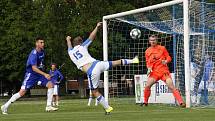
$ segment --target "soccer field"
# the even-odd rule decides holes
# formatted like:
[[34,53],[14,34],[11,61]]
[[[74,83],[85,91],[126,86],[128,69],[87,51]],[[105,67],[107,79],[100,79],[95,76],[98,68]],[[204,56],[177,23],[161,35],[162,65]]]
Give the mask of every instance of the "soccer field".
[[[139,105],[135,105],[131,99],[125,99],[122,98],[118,99],[112,99],[110,104],[114,107],[114,111],[109,115],[104,115],[104,111],[101,106],[97,106],[97,107],[93,105],[90,107],[87,106],[87,99],[81,99],[61,100],[58,112],[45,112],[45,100],[41,101],[18,101],[13,104],[8,111],[9,115],[0,115],[0,121],[215,121],[215,109],[204,108],[192,109],[185,109],[173,106],[165,105],[150,105],[147,107],[140,107]],[[1,100],[1,104],[3,103]]]

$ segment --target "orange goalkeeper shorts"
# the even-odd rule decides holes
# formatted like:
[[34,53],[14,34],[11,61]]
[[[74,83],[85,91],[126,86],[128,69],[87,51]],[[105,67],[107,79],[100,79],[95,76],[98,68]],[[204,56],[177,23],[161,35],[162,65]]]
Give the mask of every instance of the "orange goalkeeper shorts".
[[157,81],[161,80],[165,82],[167,80],[165,79],[171,78],[171,76],[169,70],[163,70],[159,72],[156,71],[152,71],[149,76],[149,77],[153,78]]

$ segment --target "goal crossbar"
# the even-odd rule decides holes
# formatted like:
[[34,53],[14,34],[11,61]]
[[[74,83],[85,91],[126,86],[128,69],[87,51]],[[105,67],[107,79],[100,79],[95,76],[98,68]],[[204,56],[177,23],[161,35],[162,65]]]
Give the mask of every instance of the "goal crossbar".
[[110,19],[114,18],[121,17],[129,15],[138,13],[142,12],[156,9],[164,7],[169,6],[176,4],[182,3],[184,1],[182,0],[173,0],[173,1],[162,3],[154,5],[147,7],[142,8],[128,11],[115,14],[104,16],[103,15],[103,19],[107,20],[105,19]]

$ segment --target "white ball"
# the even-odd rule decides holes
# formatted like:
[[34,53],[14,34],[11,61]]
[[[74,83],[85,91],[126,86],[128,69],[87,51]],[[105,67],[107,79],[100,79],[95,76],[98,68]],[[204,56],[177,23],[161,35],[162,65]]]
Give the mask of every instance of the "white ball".
[[135,28],[131,30],[130,33],[130,37],[133,39],[139,39],[141,36],[141,31],[139,29]]
[[41,83],[43,82],[39,81],[38,80],[37,85],[41,85]]

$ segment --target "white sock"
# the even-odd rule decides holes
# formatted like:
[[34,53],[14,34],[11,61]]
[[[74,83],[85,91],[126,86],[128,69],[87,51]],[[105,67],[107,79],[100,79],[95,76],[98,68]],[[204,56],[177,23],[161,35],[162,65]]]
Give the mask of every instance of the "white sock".
[[52,102],[52,106],[55,106],[55,102]]
[[92,101],[92,97],[89,97],[88,104],[88,106],[90,106]]
[[10,104],[14,102],[22,96],[18,93],[17,93],[15,94],[9,99],[7,103],[5,103],[5,108],[7,108],[11,105]]
[[197,97],[196,95],[192,95],[191,97],[191,101],[192,103],[196,103]]
[[93,96],[92,95],[92,90],[90,90],[89,95],[88,106],[90,106],[92,101]]
[[49,88],[47,91],[47,106],[51,106],[53,96],[54,88]]
[[106,102],[104,97],[101,95],[102,96],[98,96],[97,99],[100,104],[105,108],[103,109],[106,109],[110,107],[107,102]]
[[201,93],[200,95],[198,92],[197,97],[197,102],[195,103],[200,104]]
[[133,59],[121,59],[122,63],[122,65],[127,65],[132,63],[133,61]]
[[95,106],[99,105],[98,104],[98,100],[96,98],[95,100]]

